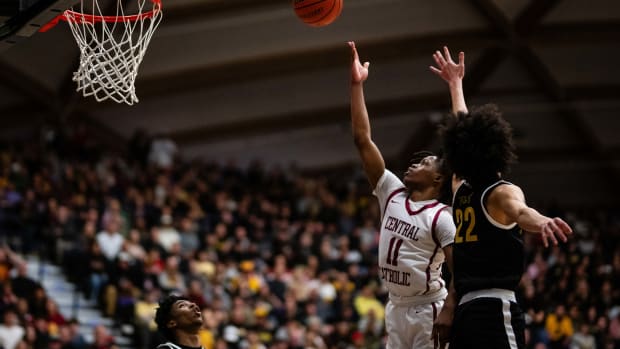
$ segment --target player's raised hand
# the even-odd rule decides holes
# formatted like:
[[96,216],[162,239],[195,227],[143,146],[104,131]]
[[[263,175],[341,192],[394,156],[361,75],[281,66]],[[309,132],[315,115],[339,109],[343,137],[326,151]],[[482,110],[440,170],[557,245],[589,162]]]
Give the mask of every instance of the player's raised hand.
[[560,218],[556,217],[555,218],[551,218],[542,225],[541,230],[541,236],[544,246],[548,247],[550,242],[557,246],[559,238],[563,242],[567,242],[568,236],[572,234],[572,230],[568,224]]
[[443,46],[443,54],[438,50],[433,54],[433,58],[437,66],[438,67],[431,66],[429,67],[431,71],[440,77],[449,84],[462,80],[465,74],[465,56],[464,52],[459,52],[458,59],[459,60],[458,64],[453,61],[449,50],[447,46]]
[[366,62],[362,65],[359,59],[359,56],[356,49],[355,44],[352,40],[347,44],[350,46],[351,50],[352,63],[351,66],[351,79],[353,83],[360,83],[365,81],[368,77],[369,71],[369,67],[370,63]]

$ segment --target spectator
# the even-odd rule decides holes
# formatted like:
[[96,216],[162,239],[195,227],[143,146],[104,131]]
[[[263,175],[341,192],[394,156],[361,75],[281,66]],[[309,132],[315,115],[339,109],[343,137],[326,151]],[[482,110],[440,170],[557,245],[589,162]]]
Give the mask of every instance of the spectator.
[[200,243],[197,232],[197,226],[191,218],[187,217],[183,217],[180,221],[180,232],[179,230],[180,238],[180,245],[181,253],[184,258],[190,258],[200,245]]
[[153,341],[157,326],[154,320],[160,294],[159,289],[153,288],[144,294],[143,298],[137,300],[135,307],[135,313],[134,315],[138,341],[137,344],[141,349],[146,349],[152,347],[151,342]]
[[38,283],[30,277],[28,275],[28,267],[26,263],[22,262],[16,266],[17,271],[17,275],[11,278],[10,284],[12,285],[13,292],[23,298],[28,299],[26,300],[32,299],[34,291],[38,285]]
[[118,346],[115,345],[113,336],[110,335],[108,331],[105,326],[100,325],[96,325],[93,330],[93,336],[94,340],[89,349],[118,349]]
[[174,245],[180,245],[181,237],[177,229],[173,226],[173,222],[172,211],[170,207],[166,206],[163,210],[160,220],[160,225],[158,229],[158,234],[157,241],[168,253],[172,250]]
[[596,349],[596,342],[595,337],[591,334],[589,330],[589,326],[585,323],[584,323],[579,326],[579,332],[575,333],[573,337],[570,345],[570,349]]
[[555,312],[547,315],[546,323],[545,327],[549,335],[550,342],[549,343],[551,349],[567,349],[571,341],[574,330],[572,320],[566,313],[565,305],[559,303],[555,308]]
[[108,280],[108,271],[106,267],[107,263],[106,257],[104,256],[99,243],[95,240],[91,244],[89,253],[87,254],[88,268],[88,276],[89,274],[88,283],[86,288],[91,300],[98,301],[101,291]]
[[18,319],[16,312],[12,309],[6,309],[4,312],[4,320],[2,324],[0,324],[0,342],[4,349],[15,349],[17,345],[22,339],[25,333],[24,328],[19,324]]
[[54,326],[56,330],[54,331],[53,336],[58,334],[57,330],[59,326],[65,325],[67,322],[63,315],[59,312],[58,305],[54,300],[48,298],[46,303],[47,315],[47,319],[50,325]]
[[144,248],[141,243],[141,234],[139,230],[135,229],[131,229],[129,233],[128,239],[124,243],[123,249],[130,257],[134,261],[143,262],[146,257],[146,252]]
[[380,301],[376,298],[375,293],[375,285],[370,284],[363,287],[359,294],[354,298],[354,302],[355,308],[358,314],[363,317],[366,316],[371,312],[373,313],[372,317],[376,317],[378,320],[383,321],[384,315],[384,308]]
[[173,140],[163,134],[159,134],[154,137],[151,143],[150,148],[148,159],[150,163],[156,166],[161,169],[171,169],[174,162],[174,158],[177,152],[177,147]]
[[179,258],[176,256],[169,256],[166,260],[165,267],[164,271],[159,275],[158,280],[159,285],[163,291],[168,293],[175,292],[183,295],[186,290],[185,278],[183,274],[179,271]]
[[108,219],[105,225],[105,229],[99,232],[96,237],[96,240],[100,248],[103,255],[106,259],[108,263],[112,263],[116,258],[120,252],[124,243],[124,237],[119,233],[120,225],[120,221],[116,218],[112,217]]
[[69,344],[73,349],[86,349],[87,345],[86,341],[83,335],[80,333],[79,328],[80,325],[77,319],[71,319],[68,326],[69,330],[70,339]]

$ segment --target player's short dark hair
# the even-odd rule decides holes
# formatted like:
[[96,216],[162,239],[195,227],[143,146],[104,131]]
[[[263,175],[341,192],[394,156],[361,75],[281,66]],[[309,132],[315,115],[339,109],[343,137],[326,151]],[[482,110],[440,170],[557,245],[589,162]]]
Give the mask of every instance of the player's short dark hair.
[[429,156],[435,156],[439,157],[438,155],[430,151],[424,150],[422,151],[418,151],[414,153],[412,158],[409,163],[410,165],[412,164],[416,164],[420,162],[425,158]]
[[156,321],[158,331],[168,340],[174,341],[175,339],[174,331],[167,327],[168,322],[172,319],[171,312],[173,306],[177,301],[182,300],[187,300],[187,298],[182,296],[174,295],[169,295],[159,302],[159,306],[156,311],[155,318],[155,323]]
[[448,117],[441,131],[443,151],[448,167],[460,178],[464,179],[474,185],[483,185],[498,179],[498,174],[505,174],[509,171],[510,167],[517,159],[512,134],[512,129],[508,122],[503,118],[496,104],[487,104],[480,107],[474,108],[468,113],[459,113],[456,118],[452,115]]

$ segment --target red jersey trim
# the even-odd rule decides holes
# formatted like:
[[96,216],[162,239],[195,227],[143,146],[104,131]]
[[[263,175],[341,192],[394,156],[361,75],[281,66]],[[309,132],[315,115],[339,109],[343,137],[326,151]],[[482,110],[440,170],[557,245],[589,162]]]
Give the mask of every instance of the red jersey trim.
[[422,212],[427,209],[432,208],[440,204],[441,204],[439,201],[425,205],[419,209],[414,211],[414,210],[411,209],[409,200],[407,198],[406,202],[406,206],[405,204],[408,213],[411,215],[416,215]]
[[[436,245],[432,255],[429,260],[426,270],[426,289],[423,294],[429,293],[430,287],[430,269],[434,259],[440,247],[440,243],[436,235],[436,225],[441,212],[448,206],[444,206],[435,213],[437,214],[434,215],[431,227],[431,234],[432,238]],[[438,202],[432,206],[440,203]]]

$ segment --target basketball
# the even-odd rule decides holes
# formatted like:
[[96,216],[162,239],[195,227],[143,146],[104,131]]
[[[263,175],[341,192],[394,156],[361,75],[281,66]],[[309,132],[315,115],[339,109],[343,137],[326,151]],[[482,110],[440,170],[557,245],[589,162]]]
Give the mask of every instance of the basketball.
[[325,26],[335,21],[341,13],[343,6],[343,0],[293,0],[294,9],[297,16],[300,19],[305,23],[311,26],[318,27]]

